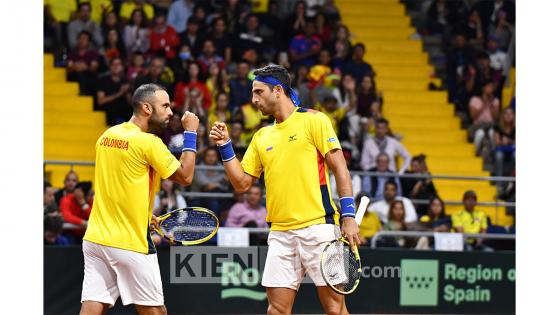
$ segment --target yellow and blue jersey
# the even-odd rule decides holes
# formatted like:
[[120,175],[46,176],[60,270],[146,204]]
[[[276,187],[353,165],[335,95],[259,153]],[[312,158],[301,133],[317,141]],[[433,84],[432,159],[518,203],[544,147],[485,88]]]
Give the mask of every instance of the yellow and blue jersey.
[[168,178],[180,167],[180,163],[169,151],[161,139],[150,133],[142,132],[138,126],[132,123],[127,122],[110,128],[103,133],[96,143],[95,194],[93,206],[84,239],[94,243],[144,253],[155,253],[155,247],[151,238],[149,228],[155,194],[155,185],[154,181],[158,175],[164,178]]
[[266,189],[266,197],[267,221],[271,226],[271,230],[281,231],[298,229],[317,224],[339,224],[340,215],[331,197],[330,186],[328,178],[328,168],[324,157],[329,151],[341,148],[339,141],[328,117],[323,113],[313,110],[301,108],[297,108],[285,121],[262,128],[255,133],[241,163],[243,170],[247,173],[258,178],[263,172]]

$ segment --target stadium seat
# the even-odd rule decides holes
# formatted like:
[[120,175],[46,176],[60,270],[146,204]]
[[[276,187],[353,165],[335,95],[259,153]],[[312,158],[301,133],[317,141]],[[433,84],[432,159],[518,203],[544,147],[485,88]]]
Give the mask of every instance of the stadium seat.
[[[346,0],[337,2],[343,20],[350,28],[350,32],[354,35],[353,42],[363,42],[366,46],[365,60],[372,65],[376,73],[376,81],[378,88],[383,94],[383,115],[389,119],[391,130],[403,137],[403,143],[413,155],[423,153],[427,155],[427,160],[430,171],[434,174],[468,176],[490,176],[488,172],[483,170],[483,161],[474,155],[474,150],[467,140],[466,131],[461,129],[460,122],[454,115],[453,105],[447,103],[447,93],[440,91],[429,91],[428,86],[432,81],[440,86],[441,82],[433,80],[435,69],[429,64],[427,54],[422,50],[422,41],[409,39],[415,32],[406,13],[405,6],[397,0]],[[479,201],[492,202],[496,200],[496,189],[487,182],[460,180],[442,180],[438,179],[433,182],[444,200],[460,201],[465,190],[473,189],[477,192]],[[494,207],[480,206],[497,225],[510,226],[513,218],[506,215],[504,207]],[[463,205],[450,205],[446,208],[450,214],[461,209]],[[508,93],[506,88],[504,94]]]
[[[104,113],[93,112],[93,97],[79,96],[79,85],[74,82],[66,82],[66,69],[54,68],[54,57],[48,53],[44,57],[44,160],[82,161],[95,161],[95,142],[106,127]],[[55,187],[62,187],[65,174],[71,169],[75,170],[79,175],[80,180],[93,181],[94,177],[94,168],[90,166],[76,166],[72,168],[68,165],[56,165],[46,164],[45,169],[45,179],[52,183]]]

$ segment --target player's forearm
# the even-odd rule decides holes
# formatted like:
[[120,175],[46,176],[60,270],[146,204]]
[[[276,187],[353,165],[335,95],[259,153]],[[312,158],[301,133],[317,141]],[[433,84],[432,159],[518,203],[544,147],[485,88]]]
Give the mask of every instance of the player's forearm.
[[189,185],[192,183],[194,175],[195,159],[196,155],[194,152],[190,151],[183,151],[180,158],[181,167],[180,165],[181,172],[184,182],[180,183],[184,185]]
[[223,163],[227,176],[233,187],[236,192],[241,193],[246,192],[250,188],[252,184],[252,180],[251,176],[245,173],[238,159],[235,158],[231,160]]

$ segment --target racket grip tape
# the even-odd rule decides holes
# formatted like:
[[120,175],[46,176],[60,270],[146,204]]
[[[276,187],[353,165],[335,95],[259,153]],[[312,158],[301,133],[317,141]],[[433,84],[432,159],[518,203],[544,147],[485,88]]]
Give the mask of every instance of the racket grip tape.
[[183,147],[182,152],[187,151],[196,152],[197,133],[192,131],[185,131],[183,134]]

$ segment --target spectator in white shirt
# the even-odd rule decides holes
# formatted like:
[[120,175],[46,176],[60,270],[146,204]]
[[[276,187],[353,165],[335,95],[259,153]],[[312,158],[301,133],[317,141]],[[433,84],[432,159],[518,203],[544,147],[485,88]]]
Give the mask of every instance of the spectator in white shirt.
[[396,171],[396,163],[395,158],[397,154],[403,158],[404,162],[398,173],[403,174],[408,169],[411,162],[411,157],[407,150],[399,141],[392,137],[387,135],[389,128],[389,121],[383,118],[381,118],[376,121],[375,128],[375,137],[368,136],[364,142],[360,164],[363,170],[370,170],[376,167],[376,157],[381,153],[385,153],[390,157],[389,168],[392,171]]
[[495,37],[490,37],[487,43],[488,54],[490,59],[490,67],[495,70],[503,71],[506,67],[507,54],[498,48],[498,44]]
[[391,203],[395,200],[399,200],[403,202],[404,205],[405,215],[404,221],[407,223],[412,223],[416,222],[418,218],[415,208],[410,199],[403,197],[398,196],[397,191],[397,184],[393,181],[386,181],[384,188],[384,199],[373,203],[366,209],[370,212],[375,212],[379,218],[384,224],[388,222],[388,216]]

